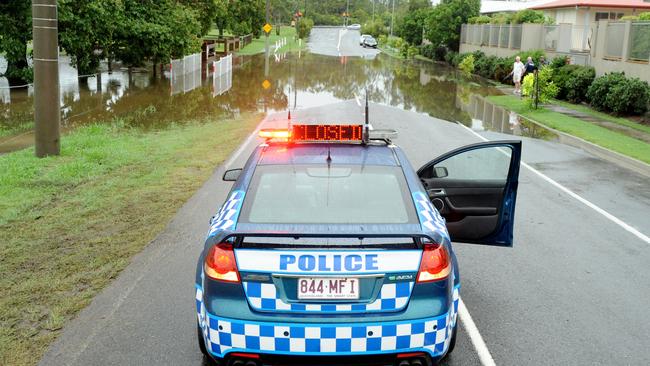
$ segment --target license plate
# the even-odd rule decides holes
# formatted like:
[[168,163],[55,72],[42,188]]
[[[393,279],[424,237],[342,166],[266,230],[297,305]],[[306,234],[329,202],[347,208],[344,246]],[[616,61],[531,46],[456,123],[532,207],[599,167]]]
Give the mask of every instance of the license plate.
[[325,278],[315,278],[310,277],[306,278],[298,278],[298,299],[330,300],[347,299],[359,299],[359,282],[358,278],[333,278],[329,277]]

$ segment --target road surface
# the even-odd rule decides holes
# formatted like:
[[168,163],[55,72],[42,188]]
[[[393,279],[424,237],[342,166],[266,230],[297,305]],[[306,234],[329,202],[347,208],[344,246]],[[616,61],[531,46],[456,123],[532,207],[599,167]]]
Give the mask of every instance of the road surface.
[[[461,297],[468,311],[462,315],[457,347],[444,365],[515,365],[538,364],[581,365],[650,365],[648,342],[650,338],[650,242],[646,235],[650,234],[650,184],[646,178],[598,159],[578,149],[552,142],[523,138],[523,158],[516,212],[514,248],[508,249],[459,244],[454,247],[460,263],[462,283]],[[62,336],[52,345],[40,365],[200,365],[204,362],[196,343],[194,292],[194,269],[210,219],[224,200],[231,185],[220,180],[224,169],[241,167],[259,140],[252,135],[180,210],[163,233],[136,257],[127,269],[64,329]],[[376,128],[394,128],[400,132],[396,143],[402,146],[415,168],[453,148],[487,139],[513,139],[510,135],[471,130],[461,125],[383,105],[370,104],[370,120]],[[356,100],[294,112],[294,120],[363,122],[363,108]],[[285,124],[285,113],[268,116],[260,125],[265,128]]]

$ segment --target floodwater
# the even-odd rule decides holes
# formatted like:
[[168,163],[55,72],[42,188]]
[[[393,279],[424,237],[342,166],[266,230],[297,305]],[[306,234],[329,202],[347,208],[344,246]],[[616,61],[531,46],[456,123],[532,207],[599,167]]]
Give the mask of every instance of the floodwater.
[[[60,67],[62,125],[64,132],[88,123],[109,123],[118,118],[128,126],[156,129],[197,119],[216,121],[245,112],[270,112],[300,109],[363,97],[367,89],[370,101],[427,114],[437,118],[470,126],[519,135],[548,138],[542,130],[486,102],[483,96],[500,94],[499,90],[480,80],[467,78],[448,67],[427,62],[406,62],[381,54],[371,58],[326,56],[308,52],[270,55],[267,63],[263,54],[252,56],[233,56],[231,80],[226,84],[222,76],[214,76],[211,70],[203,65],[202,69],[179,78],[171,75],[168,68],[154,76],[151,69],[129,71],[116,65],[113,72],[103,71],[100,75],[79,79],[67,56],[61,58]],[[9,88],[5,78],[0,78],[0,154],[32,145],[33,87]],[[0,59],[0,73],[4,68],[4,60]]]

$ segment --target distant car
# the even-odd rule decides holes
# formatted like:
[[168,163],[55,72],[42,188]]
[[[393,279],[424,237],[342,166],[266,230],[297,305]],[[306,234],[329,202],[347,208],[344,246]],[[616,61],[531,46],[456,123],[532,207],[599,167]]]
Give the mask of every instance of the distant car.
[[364,34],[360,36],[360,38],[359,45],[362,46],[364,45],[364,39],[368,37],[371,37],[372,39],[372,36],[367,34]]
[[347,26],[347,29],[354,30],[359,30],[361,29],[361,25],[359,24],[352,24]]
[[364,38],[362,45],[365,49],[365,47],[377,48],[377,41],[371,36],[367,36],[369,37]]

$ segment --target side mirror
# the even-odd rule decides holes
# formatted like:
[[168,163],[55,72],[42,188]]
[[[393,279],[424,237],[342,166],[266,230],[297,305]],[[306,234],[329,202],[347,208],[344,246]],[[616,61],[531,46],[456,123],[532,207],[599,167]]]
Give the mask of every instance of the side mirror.
[[223,181],[233,181],[233,182],[237,180],[239,176],[242,171],[241,167],[240,169],[233,169],[225,171],[222,178]]
[[437,178],[443,178],[448,176],[448,171],[446,167],[434,167],[434,177]]

